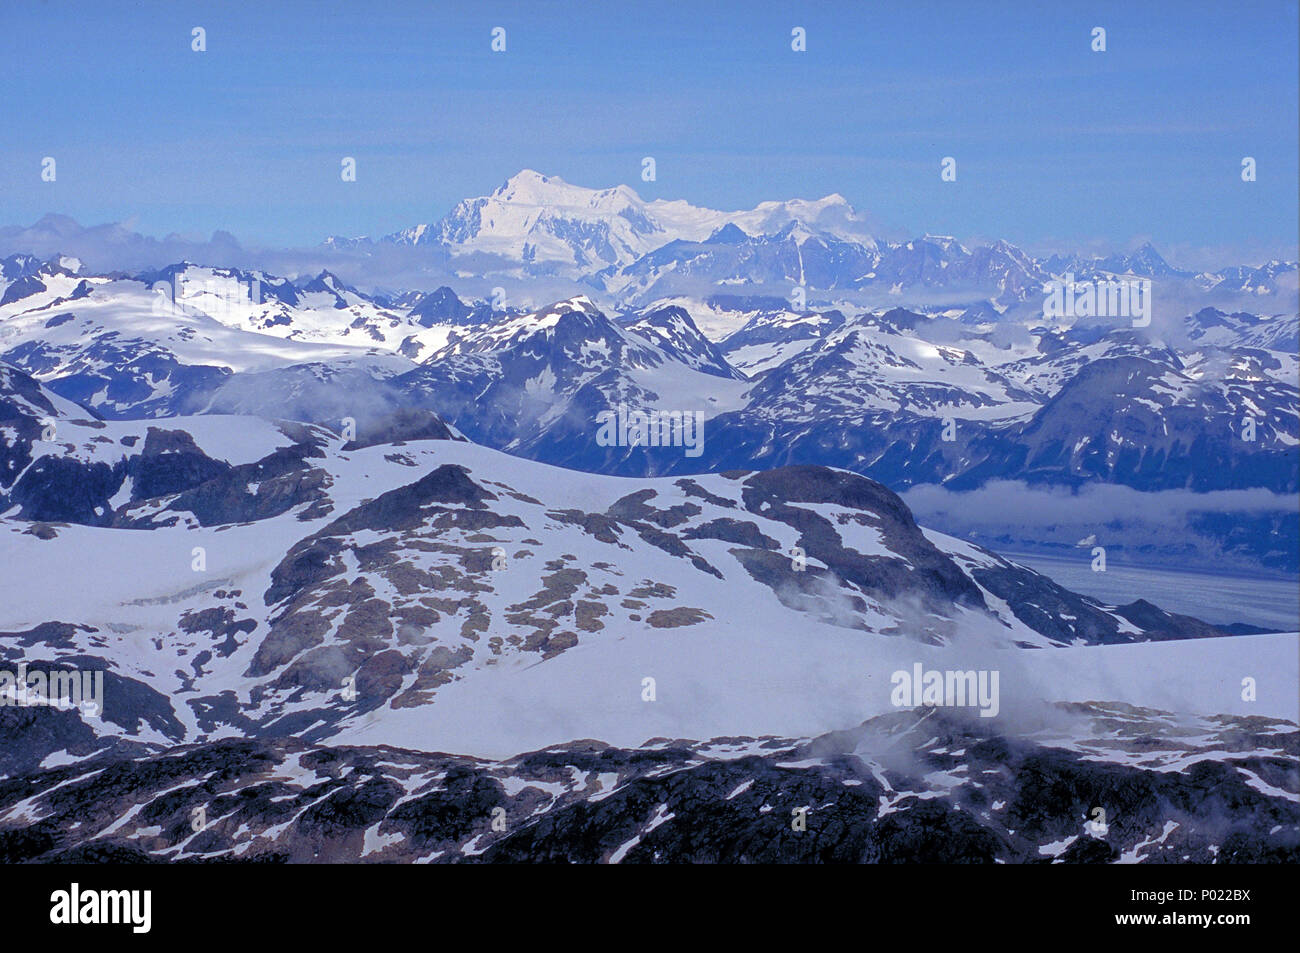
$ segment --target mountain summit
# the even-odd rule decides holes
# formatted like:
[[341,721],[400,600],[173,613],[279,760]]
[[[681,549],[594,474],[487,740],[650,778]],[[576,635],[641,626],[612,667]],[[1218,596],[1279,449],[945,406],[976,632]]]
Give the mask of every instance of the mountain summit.
[[382,241],[402,245],[450,245],[457,254],[485,253],[571,277],[606,268],[622,268],[671,241],[701,242],[730,225],[747,234],[772,234],[796,222],[809,233],[850,240],[874,249],[875,245],[866,223],[840,194],[817,199],[764,202],[749,211],[728,212],[694,206],[682,200],[646,200],[626,184],[604,189],[587,189],[527,168],[508,179],[490,195],[463,200],[438,223],[416,225],[385,237]]

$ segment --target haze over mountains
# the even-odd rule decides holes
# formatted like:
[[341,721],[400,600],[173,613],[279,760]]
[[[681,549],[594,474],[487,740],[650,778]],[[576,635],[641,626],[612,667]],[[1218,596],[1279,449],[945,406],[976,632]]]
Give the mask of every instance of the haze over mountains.
[[182,260],[296,276],[328,270],[373,293],[452,286],[461,292],[487,297],[494,286],[502,284],[519,304],[540,306],[584,289],[606,305],[635,308],[670,295],[703,294],[727,285],[788,298],[793,286],[804,286],[817,302],[984,305],[1000,311],[1040,301],[1043,281],[1073,273],[1080,281],[1113,274],[1161,279],[1165,301],[1185,308],[1190,298],[1228,310],[1290,311],[1297,307],[1297,262],[1224,263],[1215,270],[1196,272],[1170,266],[1152,245],[1099,257],[1055,254],[1037,258],[1004,240],[969,248],[951,237],[927,235],[903,241],[882,241],[874,224],[839,195],[764,202],[750,210],[727,212],[693,206],[686,201],[644,200],[626,184],[606,189],[585,188],[530,170],[522,170],[488,195],[464,200],[439,220],[413,225],[379,238],[329,237],[315,249],[244,249],[226,232],[201,242],[172,235],[158,241],[115,224],[84,228],[65,216],[49,215],[33,225],[0,228],[0,253],[69,254],[98,271],[157,269]]

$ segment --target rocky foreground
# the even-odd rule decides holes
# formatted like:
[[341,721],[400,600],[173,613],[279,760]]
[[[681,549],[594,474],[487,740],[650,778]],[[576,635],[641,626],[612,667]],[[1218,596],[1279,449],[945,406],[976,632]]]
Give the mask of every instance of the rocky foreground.
[[1150,709],[1094,703],[1054,706],[1013,736],[976,717],[925,707],[876,717],[851,730],[808,739],[718,738],[703,742],[659,739],[632,750],[582,740],[497,761],[384,747],[315,746],[298,740],[223,740],[135,755],[118,751],[0,781],[0,862],[126,861],[365,862],[1154,863],[1300,862],[1300,733],[1293,723],[1264,718],[1207,717],[1188,720]]

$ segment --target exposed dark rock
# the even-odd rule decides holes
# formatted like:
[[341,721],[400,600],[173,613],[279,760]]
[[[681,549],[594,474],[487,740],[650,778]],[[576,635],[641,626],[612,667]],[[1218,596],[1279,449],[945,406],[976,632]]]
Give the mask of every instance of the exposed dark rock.
[[[1216,719],[1224,735],[1193,741],[1161,713],[1121,706],[1066,705],[1086,752],[1039,730],[1031,738],[1000,733],[987,722],[933,709],[902,711],[808,741],[773,738],[719,738],[707,743],[655,740],[635,750],[585,740],[496,761],[387,748],[318,747],[297,739],[220,741],[147,754],[105,751],[80,762],[0,780],[0,858],[3,862],[94,860],[549,862],[706,863],[1113,863],[1123,857],[1145,863],[1295,862],[1300,860],[1299,737],[1294,725],[1262,719]],[[1288,796],[1262,792],[1247,779],[1265,773]],[[1157,765],[1177,751],[1191,762],[1183,771],[1160,770]],[[207,827],[195,837],[191,811],[204,808]],[[1107,815],[1104,828],[1085,827],[1099,806]],[[1221,745],[1230,736],[1236,754],[1223,760]]]

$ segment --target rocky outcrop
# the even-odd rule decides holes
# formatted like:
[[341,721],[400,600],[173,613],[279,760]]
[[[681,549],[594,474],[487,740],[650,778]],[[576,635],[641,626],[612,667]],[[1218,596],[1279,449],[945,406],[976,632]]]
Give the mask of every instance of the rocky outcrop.
[[[936,709],[907,710],[813,739],[720,738],[705,742],[656,740],[634,750],[581,741],[494,761],[389,748],[319,747],[292,738],[274,742],[230,739],[143,755],[108,754],[0,782],[0,862],[116,860],[135,861],[717,863],[1255,863],[1300,861],[1296,725],[1259,718],[1202,718],[1193,736],[1166,713],[1122,706],[1076,705],[1045,711],[1031,738]],[[1181,771],[1166,768],[1173,755],[1187,762]]]

